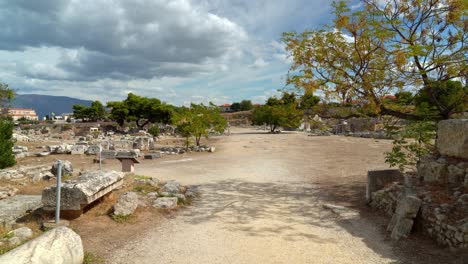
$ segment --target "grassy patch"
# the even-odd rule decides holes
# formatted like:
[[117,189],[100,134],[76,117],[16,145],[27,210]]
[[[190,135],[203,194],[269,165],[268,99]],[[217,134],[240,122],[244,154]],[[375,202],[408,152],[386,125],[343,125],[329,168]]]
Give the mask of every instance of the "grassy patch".
[[118,223],[124,223],[129,221],[132,217],[132,215],[119,215],[113,214],[112,213],[111,218]]
[[136,179],[148,180],[152,179],[152,177],[141,175],[133,175],[133,178]]
[[16,247],[10,246],[6,246],[7,245],[3,246],[0,246],[0,255],[2,255],[15,248]]
[[159,188],[151,185],[146,184],[144,185],[136,185],[133,189],[133,191],[145,194],[152,192],[156,192],[160,189]]
[[9,239],[13,237],[14,235],[13,231],[9,231],[11,232],[7,232],[2,235],[2,238],[5,239]]
[[98,256],[93,253],[89,252],[86,251],[84,254],[83,264],[99,264],[104,263],[104,259],[102,257]]

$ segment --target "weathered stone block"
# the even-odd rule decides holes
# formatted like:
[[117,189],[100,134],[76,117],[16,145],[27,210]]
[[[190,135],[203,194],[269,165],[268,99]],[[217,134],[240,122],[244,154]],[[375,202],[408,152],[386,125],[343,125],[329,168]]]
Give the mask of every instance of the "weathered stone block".
[[161,158],[161,153],[159,152],[152,152],[154,153],[149,153],[144,156],[145,159],[154,159]]
[[395,214],[396,214],[401,217],[410,218],[415,218],[419,210],[422,203],[421,199],[418,198],[414,196],[407,196],[400,200],[397,206],[397,208]]
[[[65,182],[62,186],[61,193],[61,210],[67,210],[76,211],[80,210],[94,201],[115,189],[116,188],[121,186],[123,182],[124,174],[120,172],[112,171],[106,171],[102,172],[98,171],[87,171],[77,178],[77,179]],[[42,200],[45,210],[55,210],[56,198],[56,188],[54,185],[53,187],[49,187],[43,190],[42,196]]]
[[117,152],[118,151],[112,150],[103,150],[101,153],[101,158],[104,159],[115,159]]
[[417,166],[418,175],[422,178],[423,178],[425,182],[435,182],[443,180],[447,175],[447,164],[436,160],[432,157],[428,156],[427,157],[423,157]]
[[388,184],[399,179],[401,176],[401,172],[397,169],[386,169],[382,170],[372,170],[368,171],[367,183],[366,188],[366,198],[369,203],[371,200],[371,194],[374,192],[379,190],[383,188]]
[[28,214],[42,207],[41,196],[37,195],[16,195],[5,199],[0,200],[0,225],[9,226],[16,222],[16,220],[27,215]]
[[468,159],[468,119],[451,119],[447,120],[439,121],[438,127],[437,150],[443,155],[466,159]]
[[86,152],[87,148],[87,146],[83,145],[76,145],[72,146],[71,150],[71,154],[74,155],[82,155]]

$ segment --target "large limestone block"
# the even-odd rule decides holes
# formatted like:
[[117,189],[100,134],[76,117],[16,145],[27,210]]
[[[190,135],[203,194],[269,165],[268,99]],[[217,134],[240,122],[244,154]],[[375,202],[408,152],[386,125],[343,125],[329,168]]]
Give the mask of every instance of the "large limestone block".
[[9,226],[16,222],[16,220],[42,207],[41,196],[37,195],[16,195],[5,199],[0,200],[0,226]]
[[[112,171],[87,171],[77,178],[77,179],[65,182],[62,186],[61,193],[61,210],[80,210],[84,207],[113,190],[121,186],[123,182],[124,174],[120,172]],[[56,188],[54,185],[53,187],[49,187],[43,190],[42,197],[42,201],[46,210],[54,210],[56,201]]]
[[0,263],[33,264],[82,264],[84,257],[84,252],[82,242],[80,236],[70,229],[66,227],[59,227],[49,231],[34,239],[0,256]]
[[468,159],[468,119],[452,119],[448,120],[444,120],[439,122],[438,127],[438,131],[437,148],[440,154],[459,158]]
[[400,200],[397,206],[396,211],[395,213],[399,216],[406,218],[415,218],[419,210],[422,203],[421,199],[418,198],[414,196],[407,196]]

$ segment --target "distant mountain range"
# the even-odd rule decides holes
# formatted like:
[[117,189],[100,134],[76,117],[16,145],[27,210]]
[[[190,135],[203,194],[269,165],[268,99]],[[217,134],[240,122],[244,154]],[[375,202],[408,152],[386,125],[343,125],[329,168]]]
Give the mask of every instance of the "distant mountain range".
[[35,110],[39,118],[44,118],[43,117],[52,113],[55,113],[55,115],[59,115],[63,113],[72,113],[73,111],[72,106],[76,104],[86,105],[87,106],[91,105],[92,101],[79,99],[63,96],[55,96],[32,94],[17,94],[12,102],[12,107],[23,108],[31,108]]

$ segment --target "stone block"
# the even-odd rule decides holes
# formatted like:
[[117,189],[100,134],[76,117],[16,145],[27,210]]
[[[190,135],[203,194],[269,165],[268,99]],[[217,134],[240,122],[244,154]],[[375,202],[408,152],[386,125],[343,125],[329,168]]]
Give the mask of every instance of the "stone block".
[[152,152],[154,153],[149,153],[145,155],[144,156],[145,159],[154,159],[161,158],[161,153],[159,152]]
[[[62,185],[61,194],[61,210],[74,211],[80,211],[85,207],[123,184],[124,174],[120,172],[112,171],[88,171],[85,172],[77,178],[66,182]],[[43,190],[42,195],[42,200],[45,210],[55,210],[56,200],[56,187],[52,186]]]
[[104,159],[115,159],[117,154],[117,151],[113,150],[103,150],[101,153],[101,158]]
[[440,121],[438,125],[438,129],[437,148],[440,154],[457,158],[468,159],[468,119],[450,119],[446,120]]
[[447,164],[441,161],[436,160],[432,157],[429,156],[421,158],[421,159],[417,166],[417,169],[419,177],[424,179],[425,182],[434,182],[443,181],[447,175]]
[[87,150],[87,146],[83,145],[74,145],[71,149],[71,154],[74,155],[81,155],[85,154],[85,153]]
[[5,226],[10,226],[15,223],[17,219],[21,218],[34,211],[42,207],[41,196],[37,195],[17,195],[1,200],[0,201],[0,225]]
[[92,145],[90,146],[89,146],[87,151],[86,154],[91,155],[98,155],[100,150],[100,146],[98,145]]
[[379,190],[383,188],[388,184],[399,179],[401,176],[401,172],[397,169],[386,169],[382,170],[372,170],[368,171],[366,190],[366,198],[369,203],[371,200],[371,194],[374,192]]
[[419,210],[422,203],[421,199],[418,198],[414,196],[406,196],[408,197],[403,197],[398,203],[395,214],[396,214],[401,217],[408,218],[415,218]]

